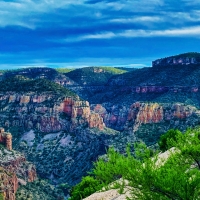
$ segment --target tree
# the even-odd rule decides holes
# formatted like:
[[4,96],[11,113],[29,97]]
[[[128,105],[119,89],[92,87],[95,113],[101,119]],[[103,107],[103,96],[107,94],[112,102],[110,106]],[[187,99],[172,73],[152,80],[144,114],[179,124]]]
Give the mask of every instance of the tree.
[[82,181],[80,183],[73,187],[70,193],[71,197],[70,196],[70,200],[77,200],[82,199],[99,190],[104,186],[96,179],[90,176],[85,176],[87,177],[82,178]]
[[168,130],[165,134],[161,135],[160,140],[159,138],[158,144],[160,148],[163,152],[167,150],[172,147],[174,143],[171,143],[170,140],[177,141],[177,139],[176,138],[180,136],[182,133],[178,130],[176,130],[172,129]]
[[[126,156],[119,153],[112,148],[108,150],[107,159],[100,158],[94,165],[93,174],[94,179],[98,181],[97,184],[100,183],[99,188],[103,185],[109,186],[114,180],[114,182],[121,178],[122,182],[118,181],[118,188],[126,187],[123,180],[127,180],[128,184],[127,185],[131,192],[131,197],[128,199],[158,200],[196,200],[200,199],[200,172],[199,168],[200,152],[200,129],[195,129],[193,130],[189,129],[183,134],[176,131],[176,137],[168,137],[165,144],[169,147],[173,147],[163,153],[154,152],[152,155],[152,150],[142,143],[135,144],[135,151],[133,155],[130,150],[130,146],[127,147]],[[171,130],[169,135],[167,132],[168,136],[173,132]],[[83,190],[86,190],[85,186]]]
[[181,151],[181,155],[183,156],[186,161],[186,162],[190,162],[196,165],[200,171],[200,128],[198,127],[194,129],[189,129],[183,134],[178,135],[176,136],[176,140],[172,140],[168,141],[168,144],[177,148]]

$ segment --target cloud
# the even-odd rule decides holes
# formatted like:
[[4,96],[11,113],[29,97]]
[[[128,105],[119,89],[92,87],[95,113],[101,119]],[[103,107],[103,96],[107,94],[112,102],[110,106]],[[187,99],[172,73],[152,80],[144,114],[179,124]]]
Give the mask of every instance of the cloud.
[[[85,58],[91,59],[94,58],[98,59],[115,58],[120,57],[129,59],[135,56],[139,57],[151,55],[162,52],[160,46],[171,53],[180,50],[175,44],[182,40],[186,41],[187,46],[179,46],[183,49],[187,49],[196,50],[198,42],[200,27],[200,1],[196,0],[193,1],[185,0],[176,1],[172,0],[150,0],[146,1],[130,0],[69,0],[65,1],[47,0],[5,0],[0,2],[0,52],[2,55],[0,63],[18,63],[22,62],[28,64],[32,63],[70,62]],[[147,48],[147,44],[151,44],[151,48]],[[164,44],[166,40],[169,44]],[[128,64],[135,63],[130,61]]]
[[89,0],[85,1],[85,3],[90,4],[103,3],[117,2],[115,1],[117,0]]

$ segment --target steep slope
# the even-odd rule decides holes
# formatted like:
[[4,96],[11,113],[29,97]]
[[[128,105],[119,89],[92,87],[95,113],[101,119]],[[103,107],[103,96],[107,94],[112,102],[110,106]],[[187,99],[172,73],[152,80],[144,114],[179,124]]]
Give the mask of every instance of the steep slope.
[[102,117],[96,113],[92,113],[88,102],[79,100],[79,97],[70,91],[59,85],[43,79],[29,80],[22,77],[18,77],[1,82],[2,86],[2,91],[9,90],[9,92],[1,92],[0,99],[0,124],[12,133],[14,138],[13,143],[14,148],[19,150],[25,154],[29,160],[33,161],[36,164],[38,172],[42,177],[50,179],[54,183],[61,183],[67,181],[71,184],[78,181],[85,172],[90,169],[94,160],[101,154],[105,153],[106,145],[103,141],[103,138],[106,137],[106,132],[103,130],[105,126]]
[[35,166],[31,163],[26,161],[25,157],[18,152],[12,150],[12,151],[7,150],[4,146],[0,145],[0,173],[1,189],[1,193],[5,198],[5,200],[15,200],[15,195],[21,183],[25,184],[28,182],[33,182],[37,178]]
[[[183,64],[179,63],[171,64],[166,65],[164,64],[157,65],[153,67],[138,69],[134,71],[114,76],[109,79],[106,85],[100,87],[95,89],[91,88],[87,98],[85,95],[84,98],[89,99],[91,103],[99,103],[108,102],[116,104],[119,102],[122,102],[131,105],[132,102],[137,101],[141,101],[168,102],[180,102],[193,105],[198,107],[200,106],[199,101],[200,96],[199,93],[200,78],[199,80],[200,72],[200,65],[197,61],[193,63],[189,63]],[[172,59],[170,56],[168,59]]]
[[[47,79],[57,83],[61,85],[67,86],[68,85],[78,85],[78,84],[71,80],[69,77],[65,76],[62,70],[58,70],[51,68],[23,68],[21,69],[13,70],[9,70],[0,72],[0,80],[5,80],[9,78],[13,78],[17,76],[22,76],[26,78],[33,79]],[[70,71],[68,70],[67,70],[68,73]],[[64,71],[66,72],[66,70]]]
[[113,75],[125,73],[127,71],[119,69],[110,67],[85,67],[87,68],[83,68],[77,69],[65,74],[67,76],[77,83],[82,86],[93,86],[104,85],[106,82],[107,84],[108,79],[112,77]]
[[75,94],[69,90],[61,86],[60,85],[46,79],[30,79],[23,76],[16,76],[14,77],[8,78],[2,81],[0,81],[0,92],[17,92],[21,93],[28,92],[35,92],[39,93],[44,92],[50,92],[55,94],[62,95],[75,96]]
[[10,78],[14,77],[18,75],[24,76],[31,79],[41,78],[45,78],[51,80],[53,80],[58,74],[58,73],[55,69],[49,68],[41,68],[37,67],[39,68],[25,68],[14,70],[10,70],[5,72],[4,75],[5,80],[6,78]]
[[[38,75],[26,75],[26,77],[19,75],[5,79],[0,82],[0,125],[13,134],[13,144],[14,148],[25,154],[28,159],[36,165],[38,174],[43,178],[50,180],[54,184],[67,183],[71,186],[79,182],[82,176],[91,169],[93,163],[100,155],[104,154],[109,146],[113,146],[121,152],[123,152],[127,144],[141,139],[149,145],[155,144],[159,136],[171,128],[177,128],[184,130],[188,127],[192,127],[198,124],[200,120],[199,111],[200,95],[198,86],[199,82],[198,76],[200,72],[198,64],[187,65],[173,65],[139,69],[129,72],[108,70],[107,68],[90,68],[78,69],[61,75],[57,72],[53,75],[48,71],[46,76],[44,70]],[[43,188],[40,194],[45,195],[45,183],[36,182],[23,187],[19,195],[24,194],[28,195],[28,190],[31,190],[32,198],[36,198],[34,195],[39,187]],[[77,92],[89,101],[81,100],[76,94],[62,85],[66,86]],[[64,80],[69,75],[73,87],[69,87],[65,81],[61,81],[60,77]],[[45,77],[55,82],[52,82],[43,78]],[[89,102],[95,103],[90,106]],[[33,191],[29,188],[33,186]]]
[[[168,130],[177,128],[181,130],[185,130],[189,127],[194,127],[200,123],[200,111],[195,107],[178,103],[147,103],[135,102],[130,107],[123,105],[117,105],[111,106],[108,104],[99,105],[101,104],[93,105],[92,104],[91,108],[94,112],[99,114],[104,120],[105,126],[115,130],[121,131],[125,135],[130,135],[134,134],[135,140],[142,140],[149,145],[155,144],[155,142],[159,139],[160,135],[164,133]],[[114,146],[120,145],[120,140],[119,142],[113,141],[117,144]]]

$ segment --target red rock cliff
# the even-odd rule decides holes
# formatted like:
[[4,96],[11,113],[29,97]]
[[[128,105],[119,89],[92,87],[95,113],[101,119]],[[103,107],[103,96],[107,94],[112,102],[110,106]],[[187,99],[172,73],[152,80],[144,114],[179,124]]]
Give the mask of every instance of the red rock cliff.
[[[15,194],[19,186],[19,181],[23,179],[23,183],[29,182],[33,182],[37,177],[36,170],[34,165],[26,161],[25,157],[15,151],[12,151],[12,153],[6,149],[2,147],[1,146],[0,153],[0,182],[1,180],[0,191],[3,195],[4,193],[5,200],[15,200]],[[17,178],[20,177],[20,179]]]

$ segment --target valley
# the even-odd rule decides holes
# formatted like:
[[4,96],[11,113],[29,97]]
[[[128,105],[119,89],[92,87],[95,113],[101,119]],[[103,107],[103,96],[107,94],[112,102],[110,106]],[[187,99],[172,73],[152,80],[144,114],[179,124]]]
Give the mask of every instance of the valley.
[[[188,128],[195,127],[200,124],[200,66],[198,53],[189,53],[154,61],[152,67],[132,70],[104,67],[89,67],[71,70],[58,70],[51,68],[29,68],[4,71],[0,72],[0,126],[12,134],[12,140],[13,150],[7,150],[1,145],[2,159],[6,159],[7,155],[12,155],[17,169],[13,169],[13,164],[1,162],[1,179],[4,183],[8,173],[12,173],[11,180],[3,185],[11,184],[8,191],[3,188],[0,189],[6,200],[30,199],[43,198],[47,192],[45,188],[49,188],[49,196],[44,199],[64,199],[64,193],[66,198],[69,193],[70,188],[80,182],[82,177],[87,175],[99,157],[104,156],[109,148],[113,147],[121,153],[125,153],[127,144],[142,141],[148,145],[156,148],[160,136],[171,129],[178,129],[184,132]],[[66,190],[61,189],[62,184],[69,186]]]

